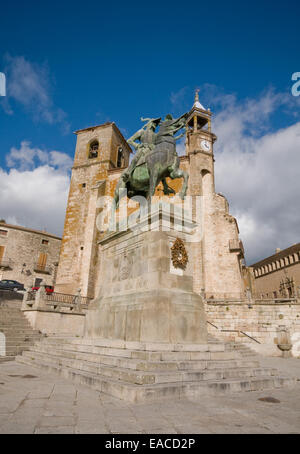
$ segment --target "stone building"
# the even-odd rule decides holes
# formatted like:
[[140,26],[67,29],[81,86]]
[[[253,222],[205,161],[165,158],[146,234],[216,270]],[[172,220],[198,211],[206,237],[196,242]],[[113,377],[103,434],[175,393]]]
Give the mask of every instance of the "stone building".
[[[124,168],[128,167],[131,149],[114,122],[76,131],[77,140],[60,257],[55,290],[59,292],[75,294],[77,289],[81,287],[82,295],[92,298],[97,296],[102,281],[99,273],[101,257],[101,247],[99,243],[102,233],[97,228],[97,217],[101,211],[97,201],[100,196],[113,196],[116,185]],[[207,297],[233,295],[240,297],[244,292],[242,273],[243,247],[239,237],[238,225],[235,218],[230,215],[228,202],[224,196],[215,192],[214,175],[214,157],[213,148],[216,137],[211,130],[211,112],[202,106],[196,93],[195,101],[187,119],[186,128],[186,144],[185,155],[180,158],[180,167],[189,173],[188,195],[193,201],[193,214],[194,218],[197,195],[201,202],[201,213],[202,233],[198,242],[193,245],[193,269],[194,291],[201,293],[205,292]],[[173,180],[167,179],[167,184],[179,193],[182,183],[180,179]],[[156,188],[156,195],[162,195],[161,185]]]
[[96,227],[96,218],[99,212],[97,201],[99,197],[105,195],[110,188],[110,178],[116,179],[121,174],[120,169],[128,166],[131,149],[121,133],[114,123],[107,123],[102,125],[84,129],[76,132],[77,142],[70,186],[59,264],[55,291],[74,294],[80,286],[83,295],[95,297],[95,284],[97,270],[98,252],[97,242],[100,237]]
[[38,286],[42,279],[49,285],[53,285],[55,283],[61,243],[61,238],[46,232],[29,229],[24,227],[6,224],[5,222],[0,222],[0,279],[12,279],[24,284],[25,288],[35,285]]
[[275,254],[260,261],[250,266],[254,275],[254,283],[256,296],[263,298],[289,298],[297,296],[297,291],[299,294],[300,284],[300,243],[283,250],[277,249]]

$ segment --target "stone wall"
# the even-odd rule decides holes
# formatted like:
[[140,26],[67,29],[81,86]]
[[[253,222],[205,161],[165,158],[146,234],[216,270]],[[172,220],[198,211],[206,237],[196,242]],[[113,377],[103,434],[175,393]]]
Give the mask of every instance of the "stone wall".
[[290,297],[297,296],[300,288],[300,243],[291,246],[283,250],[278,249],[275,254],[260,261],[254,264],[249,268],[249,272],[253,274],[255,286],[254,290],[257,296],[276,298],[285,296]]
[[65,313],[53,311],[41,310],[25,310],[23,312],[26,318],[29,322],[32,328],[39,331],[44,334],[51,335],[55,334],[76,336],[81,337],[84,332],[84,327],[85,315],[77,313]]
[[255,279],[255,291],[257,295],[272,296],[274,297],[274,291],[279,297],[280,293],[280,283],[286,280],[287,276],[289,279],[293,278],[295,290],[295,293],[300,284],[300,261],[298,260],[297,262],[287,268],[281,269],[271,272],[265,274],[261,276],[257,276]]
[[[0,247],[4,248],[4,252],[0,260],[0,279],[12,279],[24,284],[27,288],[34,284],[35,279],[44,279],[48,285],[53,285],[55,280],[61,242],[60,238],[45,232],[37,231],[18,226],[14,226],[3,223],[0,223]],[[41,254],[44,254],[45,260],[42,265],[39,263]]]
[[[259,345],[255,340],[259,342],[263,348],[262,352],[280,355],[281,353],[277,346],[278,329],[284,325],[289,331],[293,345],[293,352],[295,356],[300,356],[300,301],[276,302],[271,300],[267,302],[251,302],[250,304],[245,302],[222,302],[224,303],[211,302],[206,304],[206,309],[209,333],[215,337],[230,341],[250,343],[252,348],[259,350]],[[246,334],[255,339],[250,339]]]

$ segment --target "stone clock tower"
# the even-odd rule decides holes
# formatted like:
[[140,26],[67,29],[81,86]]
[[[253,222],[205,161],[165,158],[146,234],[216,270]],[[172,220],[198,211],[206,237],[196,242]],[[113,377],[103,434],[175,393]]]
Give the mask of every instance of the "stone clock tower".
[[186,154],[189,158],[190,166],[189,165],[190,177],[190,190],[191,194],[204,195],[203,178],[207,173],[211,176],[209,178],[211,187],[207,189],[210,189],[212,193],[214,190],[214,166],[213,145],[217,138],[211,131],[211,114],[210,110],[205,110],[199,101],[198,91],[196,92],[195,101],[191,111],[187,120],[186,133]]
[[241,272],[241,264],[243,256],[243,248],[242,243],[239,239],[239,232],[236,219],[229,214],[229,206],[225,196],[215,193],[214,156],[213,148],[217,137],[211,130],[211,120],[212,114],[210,109],[205,109],[199,101],[198,91],[196,94],[194,104],[187,119],[186,132],[186,156],[181,162],[186,165],[190,175],[189,184],[189,196],[200,196],[201,206],[202,237],[200,242],[194,245],[196,259],[194,261],[194,290],[198,293],[204,291],[207,295],[223,297],[226,293],[238,297],[243,291],[243,286]]

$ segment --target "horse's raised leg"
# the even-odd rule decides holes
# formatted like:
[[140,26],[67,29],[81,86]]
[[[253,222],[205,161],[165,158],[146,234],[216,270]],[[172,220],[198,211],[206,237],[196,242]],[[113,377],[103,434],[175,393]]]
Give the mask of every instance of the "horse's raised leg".
[[188,184],[189,174],[183,170],[178,168],[176,168],[171,171],[169,176],[170,176],[171,179],[182,178],[184,179],[183,185],[179,195],[181,199],[184,199],[185,196],[187,191]]
[[163,191],[165,195],[174,194],[176,194],[176,191],[168,185],[165,178],[162,179],[163,187]]

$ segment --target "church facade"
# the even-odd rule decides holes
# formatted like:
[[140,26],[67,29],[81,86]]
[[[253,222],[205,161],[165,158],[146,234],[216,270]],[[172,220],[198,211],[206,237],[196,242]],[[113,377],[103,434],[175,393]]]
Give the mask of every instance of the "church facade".
[[[73,294],[80,288],[82,295],[91,298],[97,297],[101,283],[99,272],[101,261],[101,246],[99,242],[104,235],[97,227],[97,219],[102,209],[98,200],[104,196],[113,197],[116,186],[123,171],[129,164],[131,149],[114,122],[101,125],[76,131],[77,141],[60,256],[55,289],[57,292]],[[196,93],[195,101],[186,121],[185,154],[180,157],[180,168],[189,173],[189,179],[187,195],[192,201],[194,220],[199,221],[199,214],[195,208],[199,202],[201,209],[201,234],[193,246],[193,255],[192,259],[194,290],[197,294],[205,293],[206,298],[225,298],[229,296],[241,298],[244,292],[244,285],[242,273],[243,261],[243,245],[239,238],[239,232],[236,220],[229,212],[229,204],[224,196],[215,192],[214,161],[214,144],[217,139],[211,128],[211,112],[202,106]],[[177,192],[181,190],[182,180],[167,178],[167,184]],[[162,184],[156,188],[156,196],[163,196]]]

